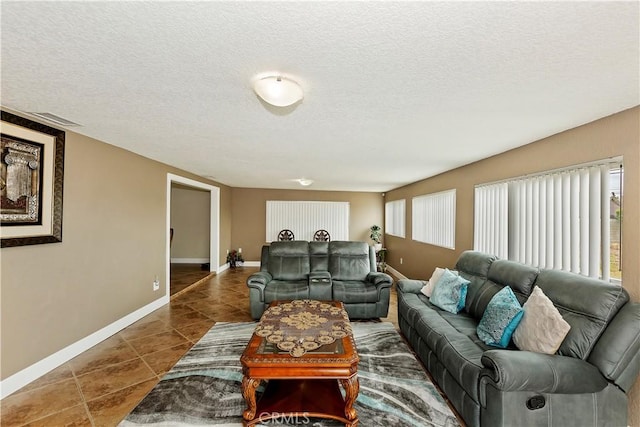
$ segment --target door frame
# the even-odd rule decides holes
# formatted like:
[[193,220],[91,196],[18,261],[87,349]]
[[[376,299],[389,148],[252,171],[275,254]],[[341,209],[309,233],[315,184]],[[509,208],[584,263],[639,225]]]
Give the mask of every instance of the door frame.
[[210,271],[218,273],[222,271],[219,265],[220,224],[220,188],[212,185],[174,174],[167,173],[167,201],[166,224],[166,295],[170,295],[170,262],[171,264],[170,243],[171,213],[171,191],[172,183],[176,183],[196,188],[210,192],[210,252],[209,259]]

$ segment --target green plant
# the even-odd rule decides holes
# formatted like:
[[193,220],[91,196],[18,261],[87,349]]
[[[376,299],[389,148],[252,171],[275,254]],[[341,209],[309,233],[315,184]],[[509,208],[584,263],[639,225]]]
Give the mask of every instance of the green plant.
[[377,225],[374,225],[370,227],[370,237],[375,243],[380,244],[382,236],[381,227]]

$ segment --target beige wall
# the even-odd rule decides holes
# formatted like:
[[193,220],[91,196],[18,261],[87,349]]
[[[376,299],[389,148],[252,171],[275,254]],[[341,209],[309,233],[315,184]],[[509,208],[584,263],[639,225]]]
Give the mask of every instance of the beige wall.
[[232,223],[231,248],[221,247],[221,252],[226,254],[226,249],[233,249],[242,248],[245,261],[259,261],[261,247],[265,244],[266,230],[266,200],[311,201],[326,201],[349,202],[350,208],[349,239],[356,241],[364,241],[370,244],[374,243],[369,238],[369,227],[374,224],[383,225],[383,213],[384,207],[382,194],[378,193],[354,192],[337,192],[302,190],[280,190],[232,188],[232,209],[233,219]]
[[[640,223],[640,108],[636,107],[545,139],[389,192],[384,200],[389,201],[403,198],[407,200],[406,234],[407,238],[403,239],[385,235],[389,264],[408,277],[428,279],[436,266],[453,266],[460,253],[473,247],[473,199],[474,185],[606,158],[622,155],[624,164],[624,219],[622,235],[623,247],[623,285],[635,302],[640,300]],[[456,249],[451,250],[411,241],[411,197],[453,188],[457,189],[456,224]],[[640,425],[640,382],[637,381],[630,397],[630,425]],[[398,262],[403,257],[403,265]]]
[[[350,205],[350,239],[369,242],[368,229],[373,224],[383,225],[383,201],[407,198],[407,209],[413,196],[453,188],[457,189],[456,247],[453,251],[411,241],[411,215],[407,214],[407,240],[385,235],[389,264],[409,277],[428,278],[436,265],[452,266],[460,252],[473,246],[473,188],[476,184],[623,154],[625,166],[625,225],[623,229],[624,285],[636,302],[640,299],[640,251],[640,109],[635,108],[520,148],[387,193],[386,199],[377,193],[338,192],[229,188],[95,140],[70,132],[66,134],[63,234],[63,243],[1,249],[1,330],[0,369],[2,380],[159,298],[159,293],[151,291],[151,283],[156,275],[165,285],[166,173],[172,173],[220,187],[220,266],[225,262],[226,249],[242,247],[246,260],[257,261],[265,238],[266,200],[303,200],[348,201]],[[637,382],[630,396],[630,425],[640,425],[640,388]]]
[[165,261],[167,172],[219,186],[221,194],[220,247],[229,246],[230,220],[229,188],[107,144],[67,131],[64,174],[63,239],[61,243],[5,248],[1,249],[1,327],[0,372],[3,380],[21,370],[97,331],[161,297],[162,291],[152,292],[152,282],[157,275],[164,289],[167,278]]
[[211,195],[209,191],[173,184],[171,191],[171,215],[170,219],[174,234],[171,250],[171,256],[172,262],[187,259],[208,259],[210,252],[210,219],[211,213],[210,205]]

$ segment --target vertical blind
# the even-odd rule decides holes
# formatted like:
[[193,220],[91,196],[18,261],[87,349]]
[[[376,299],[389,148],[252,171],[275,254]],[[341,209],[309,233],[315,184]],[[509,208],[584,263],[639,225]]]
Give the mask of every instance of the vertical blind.
[[474,250],[493,254],[503,259],[508,259],[508,253],[508,183],[502,183],[480,186],[475,188],[474,203]]
[[312,241],[314,233],[319,230],[324,230],[328,231],[332,240],[349,240],[349,202],[296,201],[266,201],[266,242],[278,241],[278,233],[284,229],[292,230],[296,240],[303,240]]
[[412,198],[412,236],[413,240],[453,249],[455,248],[456,193],[456,189],[436,193]]
[[396,201],[385,202],[385,232],[388,234],[399,237],[405,237],[405,199],[394,200]]
[[475,213],[474,248],[516,261],[542,268],[560,269],[609,281],[610,231],[609,213],[610,205],[609,173],[611,162],[602,163],[516,179],[505,183],[479,186],[475,190]]

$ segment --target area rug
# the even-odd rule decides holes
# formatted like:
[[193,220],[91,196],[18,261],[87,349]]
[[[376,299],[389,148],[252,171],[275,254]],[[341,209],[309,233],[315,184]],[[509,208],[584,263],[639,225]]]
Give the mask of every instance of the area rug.
[[[238,427],[242,425],[242,413],[246,406],[241,391],[242,372],[239,358],[251,336],[256,323],[217,323],[161,380],[119,426],[189,426],[200,425]],[[360,360],[358,371],[360,390],[355,406],[359,420],[359,426],[459,426],[458,421],[391,323],[353,322],[352,326]],[[314,427],[331,427],[345,425],[334,420],[314,419],[299,417],[295,420],[284,417],[281,424],[276,418],[260,425],[269,426],[308,425]]]

